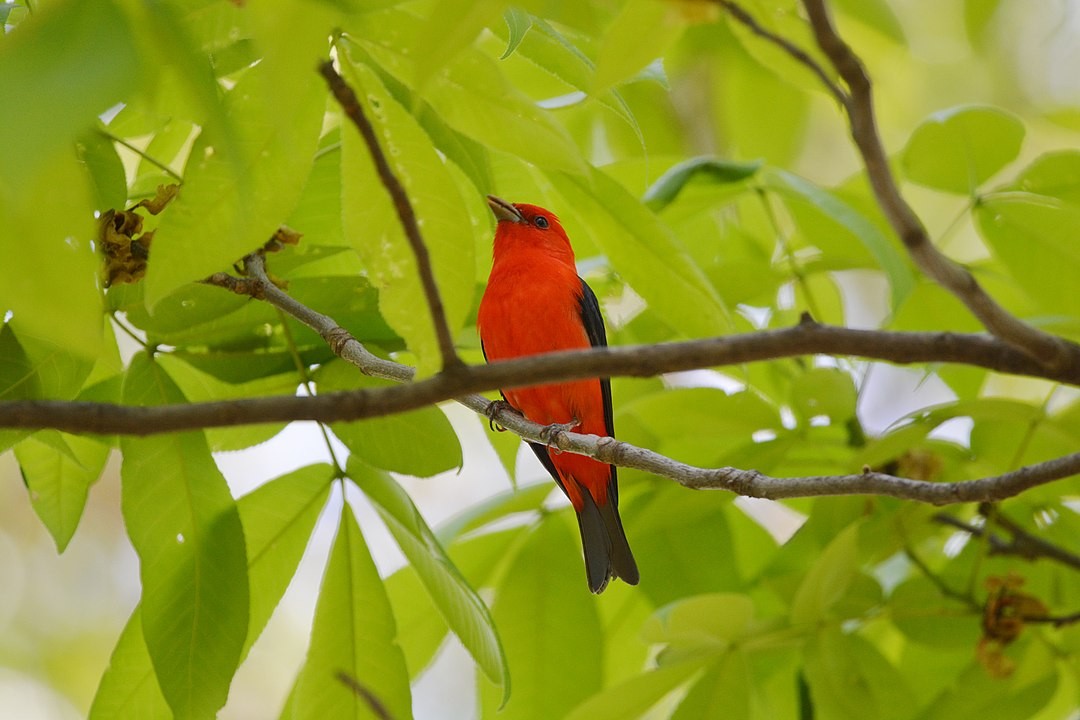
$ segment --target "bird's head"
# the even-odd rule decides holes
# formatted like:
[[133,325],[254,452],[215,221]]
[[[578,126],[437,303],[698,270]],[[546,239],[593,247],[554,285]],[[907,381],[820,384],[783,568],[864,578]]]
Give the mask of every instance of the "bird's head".
[[487,195],[487,202],[497,220],[494,252],[496,257],[512,248],[540,250],[551,256],[572,264],[574,263],[574,254],[569,240],[557,217],[549,211],[539,206],[521,203],[511,203],[493,195]]

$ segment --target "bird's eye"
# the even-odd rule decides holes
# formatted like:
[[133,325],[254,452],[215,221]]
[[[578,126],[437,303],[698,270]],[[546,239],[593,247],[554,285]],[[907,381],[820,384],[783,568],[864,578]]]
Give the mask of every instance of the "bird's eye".
[[547,218],[543,216],[537,216],[534,220],[535,226],[541,229],[546,229],[549,225]]

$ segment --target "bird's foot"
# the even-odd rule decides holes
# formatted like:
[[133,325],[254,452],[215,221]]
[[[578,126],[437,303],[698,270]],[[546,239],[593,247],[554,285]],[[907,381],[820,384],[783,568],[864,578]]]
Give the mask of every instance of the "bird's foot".
[[581,424],[579,420],[575,419],[566,423],[553,423],[546,426],[540,431],[540,439],[556,453],[562,452],[555,445],[558,435],[575,430]]
[[505,400],[496,400],[489,403],[484,414],[489,420],[489,426],[493,431],[504,432],[506,429],[498,425],[495,421],[495,417],[504,410],[523,417],[522,413]]

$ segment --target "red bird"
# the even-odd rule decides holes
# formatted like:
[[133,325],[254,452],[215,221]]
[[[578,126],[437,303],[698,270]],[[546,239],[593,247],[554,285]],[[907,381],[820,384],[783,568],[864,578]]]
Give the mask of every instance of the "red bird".
[[[605,328],[595,293],[577,274],[574,253],[566,233],[553,213],[534,205],[510,203],[489,194],[488,203],[498,221],[494,240],[493,267],[478,311],[478,330],[486,360],[496,361],[557,351],[606,346]],[[611,578],[618,577],[630,584],[638,584],[639,574],[618,514],[617,468],[582,455],[552,452],[541,443],[529,443],[537,457],[566,495],[577,513],[589,586],[592,592],[601,593]],[[505,400],[528,419],[543,425],[559,425],[581,433],[613,437],[612,405],[609,379],[582,380],[501,391]]]

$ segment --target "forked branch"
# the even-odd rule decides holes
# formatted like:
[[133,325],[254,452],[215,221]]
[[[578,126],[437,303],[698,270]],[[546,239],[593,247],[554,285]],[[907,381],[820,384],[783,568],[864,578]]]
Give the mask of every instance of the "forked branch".
[[817,43],[846,87],[846,91],[834,82],[826,69],[791,41],[767,30],[746,10],[732,0],[716,0],[719,6],[756,34],[785,51],[796,61],[810,69],[842,106],[847,116],[852,137],[862,159],[876,199],[893,229],[919,268],[929,277],[955,295],[992,334],[1019,348],[1050,368],[1060,368],[1080,363],[1080,346],[1030,326],[1008,312],[989,295],[967,269],[947,257],[935,247],[919,217],[901,193],[894,177],[878,130],[873,102],[872,84],[859,57],[837,32],[824,0],[802,0]]

